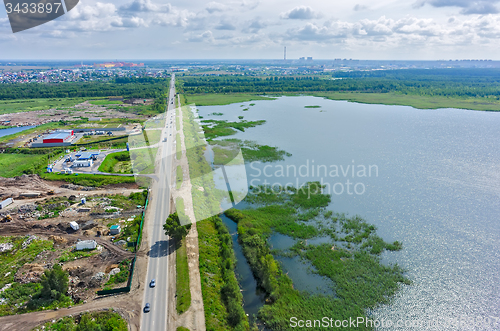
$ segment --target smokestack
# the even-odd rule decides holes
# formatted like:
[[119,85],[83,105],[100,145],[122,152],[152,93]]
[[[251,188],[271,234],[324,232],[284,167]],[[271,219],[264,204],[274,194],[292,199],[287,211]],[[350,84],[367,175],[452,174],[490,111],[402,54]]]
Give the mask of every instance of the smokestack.
[[284,48],[284,59],[286,62],[286,45]]

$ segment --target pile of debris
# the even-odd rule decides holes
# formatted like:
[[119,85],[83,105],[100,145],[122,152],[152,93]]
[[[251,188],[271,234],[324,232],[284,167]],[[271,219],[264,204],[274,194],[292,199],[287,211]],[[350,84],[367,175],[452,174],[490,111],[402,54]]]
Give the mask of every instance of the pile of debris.
[[30,245],[33,240],[37,240],[38,238],[37,236],[33,235],[27,235],[26,238],[27,238],[22,244],[22,249],[25,249]]
[[60,186],[62,187],[60,188],[64,188],[73,190],[86,191],[91,191],[96,189],[94,187],[90,187],[78,185],[70,184],[64,184]]
[[23,265],[23,267],[16,273],[15,280],[17,282],[23,284],[38,282],[40,281],[45,269],[43,265],[34,263],[30,263]]
[[14,247],[12,243],[0,243],[0,253],[5,252],[10,250]]

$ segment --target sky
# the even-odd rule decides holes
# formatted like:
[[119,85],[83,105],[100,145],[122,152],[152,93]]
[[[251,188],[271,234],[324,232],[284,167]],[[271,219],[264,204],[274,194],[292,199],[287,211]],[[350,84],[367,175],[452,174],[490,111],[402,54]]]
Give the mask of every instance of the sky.
[[162,59],[281,59],[286,45],[288,60],[310,55],[315,59],[349,58],[365,60],[419,60],[486,59],[500,60],[500,0],[383,0],[375,2],[364,0],[345,1],[331,0],[269,0],[265,1],[253,0],[204,1],[200,0],[81,0],[75,8],[54,21],[17,33],[12,33],[4,5],[0,9],[0,59],[18,60],[29,59],[107,59],[111,60]]

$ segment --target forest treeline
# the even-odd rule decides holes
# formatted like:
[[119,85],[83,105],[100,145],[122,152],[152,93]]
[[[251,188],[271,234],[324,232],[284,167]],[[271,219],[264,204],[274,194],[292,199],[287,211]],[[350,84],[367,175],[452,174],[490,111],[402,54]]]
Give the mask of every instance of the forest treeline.
[[394,92],[404,94],[435,96],[462,97],[493,97],[500,100],[500,69],[407,69],[403,70],[389,70],[338,72],[326,75],[253,77],[226,75],[222,76],[188,76],[180,77],[182,83],[178,85],[186,94],[209,93],[235,93],[239,92],[250,93],[312,92],[350,92],[383,93]]
[[122,96],[125,98],[157,98],[165,94],[168,88],[168,83],[163,79],[147,78],[118,78],[111,82],[73,82],[51,83],[24,83],[0,84],[0,100],[28,99],[43,98],[62,98],[85,97],[95,97]]

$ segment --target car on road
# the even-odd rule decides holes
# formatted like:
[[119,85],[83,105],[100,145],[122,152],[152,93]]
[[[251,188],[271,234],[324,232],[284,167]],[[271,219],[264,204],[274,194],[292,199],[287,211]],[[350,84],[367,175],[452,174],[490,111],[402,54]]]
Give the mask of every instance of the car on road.
[[144,308],[144,312],[146,313],[150,312],[150,304],[148,303],[146,303]]
[[150,282],[150,287],[153,287],[151,288],[155,287],[156,284],[155,279],[152,279]]

